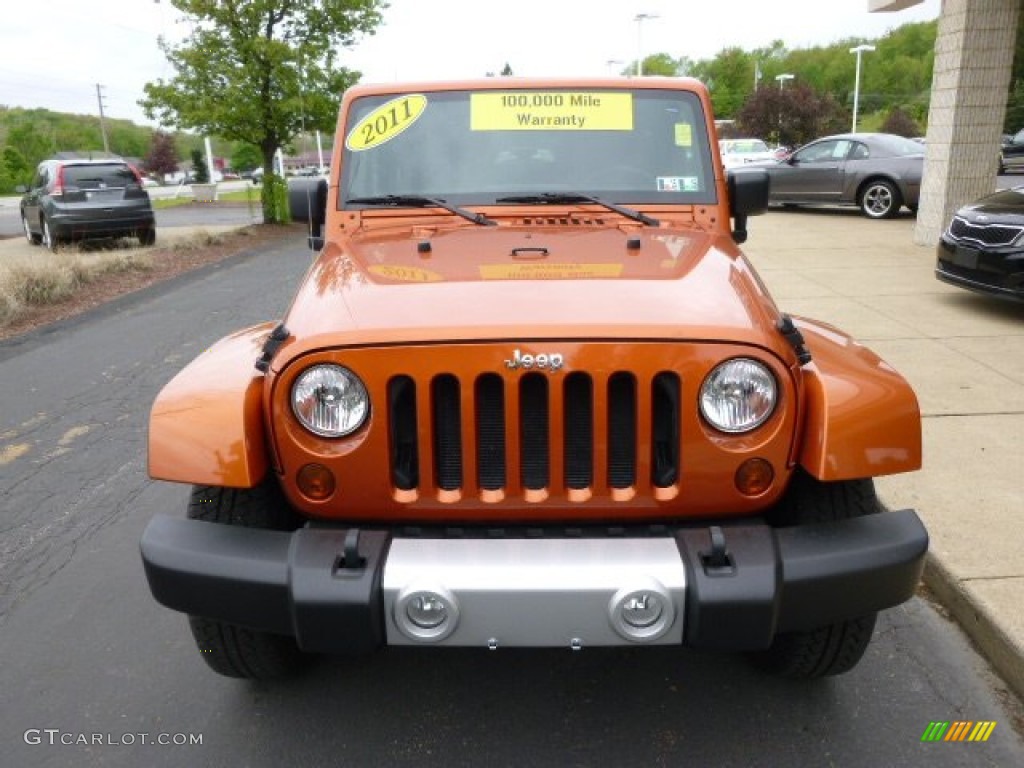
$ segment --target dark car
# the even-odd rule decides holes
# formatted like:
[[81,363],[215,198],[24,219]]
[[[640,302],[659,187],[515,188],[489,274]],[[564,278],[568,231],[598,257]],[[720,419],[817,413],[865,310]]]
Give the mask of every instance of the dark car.
[[916,213],[923,171],[924,145],[894,134],[872,133],[858,133],[824,137],[804,146],[783,159],[755,165],[767,168],[771,179],[770,201],[774,204],[794,205],[809,204],[857,205],[868,218],[878,219],[894,217],[904,205]]
[[999,174],[1002,174],[1024,170],[1024,128],[1011,136],[1003,135],[1001,143],[999,162]]
[[137,171],[122,159],[98,160],[46,160],[39,164],[32,185],[25,191],[20,206],[24,234],[31,244],[42,244],[55,251],[59,244],[76,240],[130,236],[137,237],[142,245],[152,245],[155,241],[155,220],[150,198]]
[[936,278],[969,290],[1009,299],[1024,300],[1024,186],[1018,186],[982,198],[958,210],[940,239],[937,252]]

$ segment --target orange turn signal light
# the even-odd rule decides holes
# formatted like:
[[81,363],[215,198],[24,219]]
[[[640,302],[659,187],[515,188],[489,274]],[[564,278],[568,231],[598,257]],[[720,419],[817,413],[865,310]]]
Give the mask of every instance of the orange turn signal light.
[[322,501],[332,496],[336,488],[336,480],[332,472],[325,466],[318,464],[307,464],[300,469],[297,476],[297,484],[302,494],[315,501]]
[[740,465],[735,474],[735,484],[740,493],[751,497],[761,495],[770,488],[774,480],[774,470],[770,462],[761,458],[753,458],[745,461]]

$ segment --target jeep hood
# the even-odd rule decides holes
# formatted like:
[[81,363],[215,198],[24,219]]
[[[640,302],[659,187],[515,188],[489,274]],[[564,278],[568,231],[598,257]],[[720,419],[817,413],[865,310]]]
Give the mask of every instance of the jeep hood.
[[309,350],[356,344],[441,343],[474,340],[579,338],[612,339],[698,339],[754,344],[784,353],[785,346],[774,327],[779,314],[760,281],[731,239],[695,228],[643,227],[544,217],[547,226],[525,225],[424,227],[414,226],[363,230],[338,244],[330,241],[307,274],[284,321],[291,336],[280,357],[290,358]]

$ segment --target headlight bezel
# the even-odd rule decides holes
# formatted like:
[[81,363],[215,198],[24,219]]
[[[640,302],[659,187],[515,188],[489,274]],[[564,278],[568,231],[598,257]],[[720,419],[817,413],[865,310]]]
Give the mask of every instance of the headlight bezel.
[[[767,363],[750,356],[737,356],[717,363],[705,376],[698,391],[697,406],[703,422],[716,431],[728,436],[741,436],[756,431],[768,423],[780,406],[781,388],[778,378],[773,370]],[[706,402],[711,390],[716,384],[716,377],[723,377],[732,366],[751,366],[750,371],[756,372],[757,376],[764,376],[759,380],[762,384],[767,383],[770,391],[770,403],[766,408],[758,409],[755,416],[737,425],[731,425],[717,418]],[[752,376],[740,376],[733,374],[732,378],[752,382]],[[745,396],[750,398],[750,392]]]
[[[301,427],[309,433],[318,437],[328,439],[340,439],[350,437],[361,429],[369,420],[371,409],[371,403],[368,389],[360,377],[352,370],[336,362],[315,362],[302,370],[292,381],[289,388],[288,399],[292,414]],[[335,429],[327,428],[319,425],[300,410],[299,389],[310,384],[309,378],[323,374],[340,375],[347,383],[341,397],[348,397],[350,389],[354,388],[356,396],[362,400],[361,411],[356,418]],[[311,393],[315,398],[317,390],[322,390],[322,384]]]

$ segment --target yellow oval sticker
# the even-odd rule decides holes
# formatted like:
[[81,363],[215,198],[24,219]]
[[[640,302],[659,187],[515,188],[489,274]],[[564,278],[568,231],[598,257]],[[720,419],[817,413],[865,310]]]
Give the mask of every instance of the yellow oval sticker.
[[423,283],[432,282],[438,282],[443,279],[441,275],[430,270],[411,266],[389,265],[375,265],[367,268],[371,274],[394,281]]
[[344,145],[351,151],[363,151],[374,148],[396,137],[413,124],[425,111],[428,99],[422,94],[412,94],[398,97],[383,104],[359,121],[350,131]]

